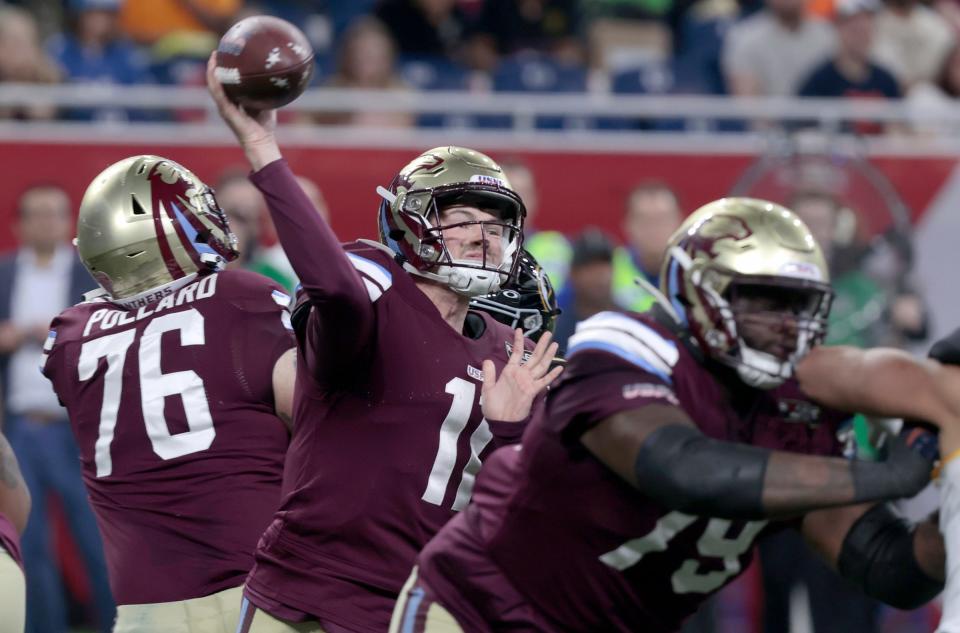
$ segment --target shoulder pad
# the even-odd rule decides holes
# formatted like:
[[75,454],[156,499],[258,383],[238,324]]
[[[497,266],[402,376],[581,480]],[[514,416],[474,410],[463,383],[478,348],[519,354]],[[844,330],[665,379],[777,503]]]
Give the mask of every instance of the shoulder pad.
[[602,312],[577,325],[575,334],[570,338],[567,356],[569,358],[578,352],[590,350],[605,352],[615,355],[647,371],[659,376],[668,382],[672,382],[673,368],[680,359],[679,345],[672,335],[661,331],[639,319],[617,312]]

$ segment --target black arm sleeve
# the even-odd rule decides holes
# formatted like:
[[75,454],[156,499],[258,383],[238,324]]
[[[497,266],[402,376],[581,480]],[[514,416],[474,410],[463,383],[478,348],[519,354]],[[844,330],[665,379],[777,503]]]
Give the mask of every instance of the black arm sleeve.
[[921,570],[914,554],[914,531],[911,525],[897,515],[885,504],[877,504],[856,521],[845,537],[838,560],[838,569],[841,575],[859,585],[866,594],[894,607],[902,609],[914,609],[926,603],[942,591],[944,583],[931,578]]
[[770,454],[769,450],[747,445],[719,441],[705,436],[693,427],[678,424],[664,426],[650,434],[641,445],[635,464],[635,471],[641,490],[648,496],[667,507],[687,513],[728,519],[755,519],[764,517],[762,498],[764,478]]

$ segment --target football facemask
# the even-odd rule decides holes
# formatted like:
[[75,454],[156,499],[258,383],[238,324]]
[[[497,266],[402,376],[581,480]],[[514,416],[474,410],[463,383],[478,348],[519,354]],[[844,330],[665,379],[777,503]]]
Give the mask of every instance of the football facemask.
[[553,288],[547,275],[532,256],[527,251],[521,251],[516,279],[511,281],[497,293],[472,299],[470,303],[471,308],[486,312],[499,321],[514,329],[518,327],[522,328],[525,336],[536,341],[547,331],[553,332],[557,317],[560,313]]

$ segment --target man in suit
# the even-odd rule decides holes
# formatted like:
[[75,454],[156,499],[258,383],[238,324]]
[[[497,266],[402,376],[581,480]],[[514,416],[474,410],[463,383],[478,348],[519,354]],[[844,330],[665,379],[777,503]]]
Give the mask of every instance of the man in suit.
[[48,337],[50,320],[65,308],[81,300],[82,293],[96,286],[81,264],[69,242],[72,227],[70,201],[66,193],[54,184],[30,187],[19,197],[16,230],[20,248],[0,260],[0,378],[5,392],[6,433],[19,460],[23,475],[34,501],[22,540],[23,559],[28,584],[27,631],[59,633],[68,628],[65,598],[53,551],[47,500],[52,493],[59,498],[66,519],[87,569],[99,628],[107,632],[112,624],[115,611],[107,582],[100,537],[83,486],[77,449],[65,412],[49,384],[38,370],[42,348]]

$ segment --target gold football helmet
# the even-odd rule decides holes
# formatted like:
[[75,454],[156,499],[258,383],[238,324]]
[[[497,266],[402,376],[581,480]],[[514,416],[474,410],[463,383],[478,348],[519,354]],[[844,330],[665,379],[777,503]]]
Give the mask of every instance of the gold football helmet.
[[[382,200],[379,212],[380,240],[398,255],[401,262],[411,273],[443,283],[459,294],[470,297],[496,292],[513,272],[521,245],[525,208],[520,198],[512,189],[500,166],[486,155],[468,148],[452,146],[431,149],[416,158],[399,172],[388,189],[377,187]],[[483,235],[501,240],[501,262],[489,260],[485,242],[482,260],[453,259],[444,243],[443,230],[469,224],[479,224]],[[442,209],[454,205],[468,205],[498,215],[496,222],[466,222],[442,226],[441,217]]]
[[[660,289],[702,350],[709,356],[735,369],[745,383],[758,388],[773,388],[792,376],[795,364],[824,337],[832,296],[827,265],[819,246],[804,223],[788,208],[767,201],[749,198],[725,198],[705,205],[689,216],[670,240],[660,277]],[[755,333],[759,331],[764,341],[758,344]]]
[[113,299],[129,301],[192,277],[200,272],[218,270],[237,257],[236,238],[230,229],[225,215],[218,205],[211,189],[191,172],[175,162],[157,156],[141,155],[122,160],[110,166],[94,179],[87,189],[80,207],[76,243],[81,260],[101,286]]

